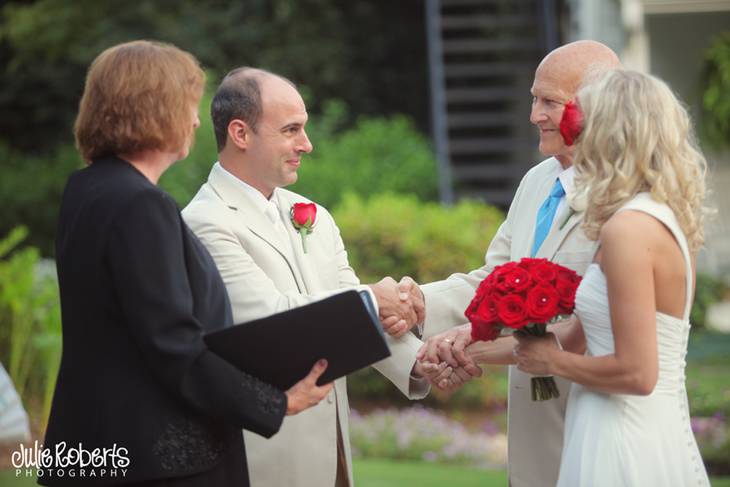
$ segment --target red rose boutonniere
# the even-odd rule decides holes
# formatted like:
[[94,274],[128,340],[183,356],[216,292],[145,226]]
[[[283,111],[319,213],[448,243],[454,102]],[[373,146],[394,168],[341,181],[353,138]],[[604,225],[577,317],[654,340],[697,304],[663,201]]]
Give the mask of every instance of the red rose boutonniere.
[[295,203],[291,208],[290,212],[292,224],[297,230],[301,236],[304,254],[307,252],[306,243],[306,236],[310,233],[312,233],[312,228],[315,222],[317,210],[315,203]]
[[[472,326],[472,339],[488,341],[498,338],[503,328],[511,328],[532,335],[540,336],[545,334],[548,322],[555,320],[558,316],[571,314],[574,308],[575,296],[581,277],[572,270],[544,259],[524,258],[517,262],[509,262],[496,267],[480,284],[474,297],[465,312]],[[539,401],[559,397],[560,393],[553,377],[533,377],[532,382],[532,400]]]
[[566,145],[572,146],[581,133],[583,126],[583,115],[577,102],[569,101],[565,106],[559,126],[559,130]]

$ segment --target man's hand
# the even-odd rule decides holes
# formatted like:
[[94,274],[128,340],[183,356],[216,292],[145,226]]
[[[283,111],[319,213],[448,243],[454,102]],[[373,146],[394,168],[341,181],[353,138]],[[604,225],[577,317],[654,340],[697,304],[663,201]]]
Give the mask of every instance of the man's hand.
[[435,363],[445,362],[455,370],[462,367],[470,376],[477,377],[481,376],[482,372],[475,362],[465,351],[466,347],[472,343],[471,330],[471,324],[466,324],[451,329],[441,334],[433,336],[426,341],[417,354],[417,361]]
[[467,324],[453,329],[431,338],[426,341],[417,354],[418,363],[431,367],[436,364],[443,369],[438,375],[430,374],[425,376],[433,386],[445,391],[451,392],[459,388],[471,379],[482,375],[482,370],[465,351],[466,347],[472,342],[471,335],[471,326]]
[[399,297],[402,301],[406,301],[410,299],[410,301],[417,316],[417,324],[421,324],[424,323],[426,317],[425,302],[425,298],[423,293],[417,283],[410,276],[403,276],[398,284]]
[[[454,392],[460,388],[474,377],[479,377],[472,375],[463,368],[461,366],[451,370],[451,374],[444,378],[434,385],[439,389],[446,392]],[[481,376],[481,370],[478,366],[479,376]],[[447,369],[451,369],[451,367],[447,367]]]
[[419,316],[416,310],[419,306],[423,315],[423,301],[421,297],[420,303],[414,303],[413,293],[420,293],[416,284],[404,283],[402,292],[398,283],[390,277],[386,277],[377,283],[369,285],[377,297],[380,318],[384,330],[389,334],[395,337],[399,337],[403,335],[419,322]]

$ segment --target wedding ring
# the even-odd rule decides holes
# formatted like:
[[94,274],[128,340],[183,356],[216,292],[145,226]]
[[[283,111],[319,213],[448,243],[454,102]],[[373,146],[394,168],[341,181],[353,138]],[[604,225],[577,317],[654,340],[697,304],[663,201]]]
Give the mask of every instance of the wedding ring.
[[445,338],[441,341],[448,343],[452,343],[452,340],[447,338]]

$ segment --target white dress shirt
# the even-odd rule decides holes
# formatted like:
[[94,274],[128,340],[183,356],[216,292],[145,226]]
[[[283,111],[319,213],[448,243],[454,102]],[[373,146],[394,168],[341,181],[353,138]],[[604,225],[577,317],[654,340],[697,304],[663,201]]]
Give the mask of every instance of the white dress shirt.
[[274,195],[278,188],[275,188],[271,198],[267,199],[260,191],[226,170],[219,162],[215,162],[223,170],[223,174],[241,188],[246,195],[258,210],[267,217],[281,237],[285,244],[289,246],[289,250],[292,250],[290,237],[281,215],[281,210],[278,206],[277,199]]
[[555,217],[550,228],[553,229],[557,226],[561,226],[568,216],[568,196],[572,194],[574,190],[574,182],[575,170],[573,164],[560,173],[558,177],[565,192],[565,194],[561,199],[556,210]]

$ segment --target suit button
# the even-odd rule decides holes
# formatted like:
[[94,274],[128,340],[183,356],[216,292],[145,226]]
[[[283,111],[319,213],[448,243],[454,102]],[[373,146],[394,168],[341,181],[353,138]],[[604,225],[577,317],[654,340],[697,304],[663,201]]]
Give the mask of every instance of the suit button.
[[327,396],[327,400],[328,404],[333,404],[335,399],[335,395],[334,391],[330,391],[330,392]]

